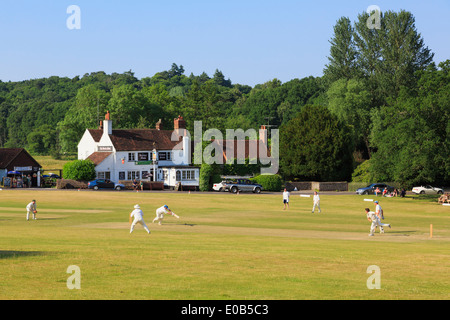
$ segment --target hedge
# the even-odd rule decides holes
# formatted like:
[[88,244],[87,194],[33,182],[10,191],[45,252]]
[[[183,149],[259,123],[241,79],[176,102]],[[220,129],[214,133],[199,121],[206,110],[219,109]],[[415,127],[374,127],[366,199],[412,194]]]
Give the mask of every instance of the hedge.
[[280,175],[259,175],[251,179],[252,181],[256,183],[261,184],[263,188],[263,190],[268,191],[281,191],[282,185],[282,179]]

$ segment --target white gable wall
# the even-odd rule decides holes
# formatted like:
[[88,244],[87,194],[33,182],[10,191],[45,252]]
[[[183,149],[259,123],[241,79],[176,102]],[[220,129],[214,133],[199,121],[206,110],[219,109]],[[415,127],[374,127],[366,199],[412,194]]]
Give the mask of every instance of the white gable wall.
[[78,145],[78,158],[79,160],[83,160],[90,156],[93,153],[97,151],[97,144],[93,138],[88,130],[86,129]]

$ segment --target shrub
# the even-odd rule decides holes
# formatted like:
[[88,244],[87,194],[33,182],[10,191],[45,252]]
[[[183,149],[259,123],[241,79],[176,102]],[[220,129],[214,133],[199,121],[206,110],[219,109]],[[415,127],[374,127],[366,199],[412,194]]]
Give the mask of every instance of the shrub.
[[81,181],[87,181],[92,180],[96,178],[95,165],[91,160],[88,159],[84,160],[77,160],[66,163],[63,168],[63,178],[66,179]]
[[251,179],[252,181],[262,185],[264,191],[280,191],[282,186],[282,179],[280,175],[269,175],[263,174],[265,175],[259,175]]

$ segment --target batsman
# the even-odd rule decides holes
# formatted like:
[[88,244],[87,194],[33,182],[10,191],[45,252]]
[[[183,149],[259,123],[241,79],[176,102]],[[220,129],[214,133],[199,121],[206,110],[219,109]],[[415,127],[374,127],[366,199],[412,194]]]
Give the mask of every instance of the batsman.
[[33,215],[33,219],[36,220],[37,220],[36,216],[37,212],[37,209],[36,200],[31,200],[33,201],[29,203],[26,208],[27,212],[27,217],[26,215],[27,222],[29,219],[30,213],[34,214]]
[[156,216],[152,223],[153,223],[158,220],[158,224],[161,225],[161,222],[164,218],[164,214],[168,214],[173,216],[179,219],[179,216],[174,213],[167,205],[164,205],[156,210]]

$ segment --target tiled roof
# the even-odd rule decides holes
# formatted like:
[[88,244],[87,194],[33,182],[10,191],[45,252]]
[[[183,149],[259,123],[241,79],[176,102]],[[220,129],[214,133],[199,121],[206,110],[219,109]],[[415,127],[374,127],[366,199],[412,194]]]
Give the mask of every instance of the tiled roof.
[[[236,159],[242,155],[243,153],[244,159],[249,158],[254,158],[255,155],[257,160],[262,157],[270,157],[270,151],[266,145],[265,150],[261,150],[261,155],[260,152],[260,145],[259,140],[215,140],[211,143],[217,143],[220,149],[222,149],[223,157],[223,163],[226,163],[227,159],[231,157],[231,155],[227,155],[227,145],[231,144],[234,151],[234,159]],[[245,146],[243,150],[240,149],[242,145]],[[237,152],[240,151],[241,153]]]
[[110,155],[113,153],[111,152],[94,152],[87,158],[90,159],[96,166],[98,165]]
[[0,149],[0,168],[6,168],[8,165],[23,149],[17,148],[2,148],[4,149]]
[[101,129],[88,129],[88,130],[90,133],[95,142],[99,142],[103,134],[103,130]]
[[[174,150],[181,149],[181,146],[177,146],[182,139],[181,136],[178,141],[171,141],[172,130],[142,129],[120,129],[112,131],[110,138],[116,151],[146,151],[155,149],[160,150]],[[89,129],[90,134],[96,142],[99,142],[103,133],[103,129]]]
[[21,148],[0,148],[0,168],[7,168],[11,163],[13,161],[22,153],[24,154],[19,157],[23,160],[23,159],[27,159],[30,161],[26,163],[28,163],[32,164],[36,167],[41,167],[41,166],[25,149]]

